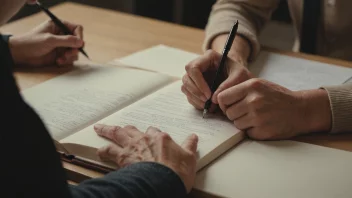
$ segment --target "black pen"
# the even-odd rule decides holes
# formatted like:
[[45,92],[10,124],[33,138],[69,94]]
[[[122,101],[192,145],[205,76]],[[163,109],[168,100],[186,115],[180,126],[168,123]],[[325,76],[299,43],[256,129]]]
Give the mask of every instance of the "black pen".
[[238,20],[233,26],[229,35],[223,51],[222,57],[220,63],[220,64],[216,72],[216,75],[213,81],[211,88],[211,96],[207,101],[205,104],[203,112],[203,118],[207,113],[212,103],[212,101],[211,99],[213,95],[217,88],[218,88],[219,84],[217,81],[225,65],[228,53],[230,50],[233,43],[235,37],[237,33],[238,25]]
[[[73,35],[72,33],[67,26],[66,26],[52,13],[45,7],[40,3],[41,2],[36,1],[36,5],[48,15],[55,24],[56,25],[62,30],[65,35]],[[83,49],[84,48],[79,48],[79,51],[83,54],[89,59],[88,55],[87,54]]]

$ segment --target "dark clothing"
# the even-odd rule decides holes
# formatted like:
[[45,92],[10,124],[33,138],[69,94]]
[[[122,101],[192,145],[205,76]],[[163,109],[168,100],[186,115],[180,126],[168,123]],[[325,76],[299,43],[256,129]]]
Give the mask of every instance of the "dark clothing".
[[3,183],[1,186],[0,197],[35,197],[42,198],[46,197],[55,198],[89,198],[93,197],[102,198],[146,198],[171,197],[180,198],[186,196],[186,190],[184,184],[177,174],[170,169],[160,164],[147,162],[134,164],[120,170],[112,172],[101,178],[88,180],[83,182],[77,186],[70,186],[66,181],[65,171],[62,167],[59,155],[56,151],[54,144],[49,133],[38,115],[25,103],[20,94],[14,78],[12,74],[12,69],[14,65],[8,45],[7,41],[8,37],[0,35],[0,103],[1,107],[0,144],[0,149],[2,153],[0,166],[1,176]]

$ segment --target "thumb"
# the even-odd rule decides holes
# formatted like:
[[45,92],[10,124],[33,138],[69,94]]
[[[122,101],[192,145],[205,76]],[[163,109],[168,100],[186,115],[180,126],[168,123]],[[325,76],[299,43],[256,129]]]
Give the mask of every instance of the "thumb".
[[79,48],[83,46],[83,40],[82,40],[76,36],[68,35],[52,35],[50,41],[49,41],[52,46],[53,44],[53,47],[60,47],[75,48]]
[[193,134],[188,137],[187,138],[183,143],[182,146],[185,150],[191,151],[192,153],[196,154],[197,150],[198,142],[198,136],[194,134]]

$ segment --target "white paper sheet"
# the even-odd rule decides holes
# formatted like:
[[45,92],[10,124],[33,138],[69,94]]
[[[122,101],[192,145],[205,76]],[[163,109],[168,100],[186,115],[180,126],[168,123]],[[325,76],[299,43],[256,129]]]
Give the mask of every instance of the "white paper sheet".
[[352,69],[344,67],[323,63],[315,61],[311,61],[293,57],[271,53],[263,51],[259,55],[254,63],[249,66],[249,69],[254,75],[259,77],[281,85],[292,90],[315,89],[325,85],[336,85],[344,83],[348,79],[352,76]]
[[[249,65],[249,69],[258,77],[277,83],[292,90],[314,89],[326,85],[338,85],[344,83],[348,78],[352,77],[352,68],[347,68],[323,63],[315,61],[306,60],[298,58],[262,51],[257,58],[255,62]],[[185,72],[185,65],[199,56],[199,55],[163,45],[157,45],[157,46],[135,53],[121,59],[116,59],[111,63],[122,63],[126,65],[167,74],[181,79]]]
[[345,198],[352,197],[352,153],[345,151],[334,149],[303,143],[290,141],[257,142],[251,141],[244,141],[202,170],[197,175],[195,188],[208,193],[223,197],[236,198],[324,198]]

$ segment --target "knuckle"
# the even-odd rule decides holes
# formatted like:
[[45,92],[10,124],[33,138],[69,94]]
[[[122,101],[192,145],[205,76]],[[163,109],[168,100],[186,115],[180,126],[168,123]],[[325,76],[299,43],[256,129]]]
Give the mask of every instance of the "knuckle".
[[162,141],[167,141],[171,140],[171,139],[170,135],[164,132],[160,132],[159,135],[159,139]]
[[182,77],[182,81],[184,85],[187,84],[187,83],[188,79],[187,81],[188,77],[189,76],[185,75]]
[[225,97],[226,95],[222,92],[220,92],[217,97],[218,101],[219,104],[223,104],[224,102]]
[[48,33],[44,33],[43,36],[44,40],[49,42],[53,41],[54,37],[52,34]]
[[262,83],[261,79],[255,78],[251,79],[249,81],[249,86],[254,89],[259,89],[261,87]]
[[248,70],[246,68],[242,67],[240,67],[240,69],[238,71],[238,76],[243,79],[247,78],[248,80]]
[[144,135],[139,139],[139,143],[146,144],[148,144],[150,140],[150,137],[148,135]]
[[262,103],[263,97],[257,94],[254,95],[248,99],[247,103],[250,108],[254,111],[256,110],[254,109],[260,108],[260,107]]
[[137,130],[137,128],[135,126],[131,125],[126,125],[124,128],[124,129],[129,130]]
[[185,85],[182,85],[181,87],[181,91],[185,94],[187,94]]
[[214,50],[210,49],[209,49],[205,52],[205,56],[209,57],[213,57],[217,54]]
[[82,32],[84,29],[85,28],[81,25],[77,25],[77,29],[81,30]]
[[198,71],[200,66],[201,65],[197,62],[196,62],[192,64],[189,70],[191,73],[194,72]]
[[[113,133],[117,133],[119,131],[120,127],[116,126],[113,126],[108,130]],[[109,126],[104,126],[107,127]]]
[[185,69],[188,73],[192,67],[193,61],[189,63],[185,66]]
[[114,126],[110,129],[110,133],[112,133],[113,140],[117,141],[118,139],[120,127]]

